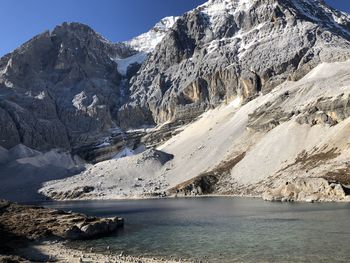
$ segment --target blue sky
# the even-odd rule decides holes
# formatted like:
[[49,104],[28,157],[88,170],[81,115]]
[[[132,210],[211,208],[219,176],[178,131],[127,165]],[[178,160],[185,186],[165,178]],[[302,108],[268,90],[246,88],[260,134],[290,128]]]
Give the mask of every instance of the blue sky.
[[[205,2],[205,0],[0,0],[1,13],[0,20],[0,34],[1,38],[0,45],[0,56],[1,56],[11,51],[37,34],[49,29],[53,29],[55,26],[64,22],[79,22],[87,24],[107,38],[113,41],[120,41],[127,40],[146,31],[162,18],[166,16],[175,15],[179,15]],[[329,4],[344,11],[350,12],[350,5],[349,0],[326,0]]]

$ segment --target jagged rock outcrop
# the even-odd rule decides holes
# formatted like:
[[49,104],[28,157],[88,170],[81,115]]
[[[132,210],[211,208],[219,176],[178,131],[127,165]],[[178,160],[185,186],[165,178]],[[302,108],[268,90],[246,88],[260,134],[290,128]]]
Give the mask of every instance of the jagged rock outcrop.
[[290,120],[294,116],[299,113],[294,111],[293,110],[289,112],[284,110],[281,106],[290,96],[294,96],[289,92],[285,92],[287,93],[281,94],[277,99],[268,102],[263,105],[257,109],[251,114],[249,114],[249,118],[247,128],[252,129],[256,131],[269,131],[276,127],[282,123]]
[[343,121],[350,116],[350,109],[349,94],[339,94],[336,98],[330,97],[326,98],[322,97],[316,101],[306,106],[300,114],[297,120],[300,124],[307,124],[311,125],[324,124],[335,125],[338,123]]
[[[131,100],[119,110],[119,118],[122,127],[137,127],[141,125],[159,123],[181,119],[192,119],[206,110],[234,97],[241,94],[248,101],[260,92],[267,92],[286,80],[298,80],[321,62],[343,61],[350,57],[350,48],[349,17],[328,7],[323,1],[305,0],[286,1],[276,0],[232,1],[212,0],[179,18],[169,32],[142,66],[140,71],[131,81]],[[135,118],[125,118],[131,115]]]
[[[104,159],[104,152],[117,152],[119,148],[132,144],[133,138],[129,141],[123,133],[123,140],[119,141],[114,135],[119,123],[117,112],[120,106],[128,101],[129,91],[129,80],[136,74],[146,57],[163,38],[177,19],[176,17],[166,17],[148,32],[127,42],[113,44],[87,26],[79,23],[65,23],[57,27],[51,32],[47,31],[35,37],[11,53],[0,59],[0,146],[9,149],[19,144],[23,144],[34,149],[43,150],[49,150],[53,148],[61,148],[84,154],[84,151],[95,151],[96,146],[107,138],[112,137],[110,147],[102,147],[102,156],[98,159]],[[133,118],[133,116],[125,115],[120,118]]]
[[305,178],[303,179],[299,178],[290,182],[288,181],[284,183],[275,189],[267,190],[263,195],[263,199],[267,201],[278,201],[291,202],[295,201],[310,202],[333,201],[350,201],[347,197],[344,187],[340,184],[334,183],[330,183],[326,180],[321,178]]

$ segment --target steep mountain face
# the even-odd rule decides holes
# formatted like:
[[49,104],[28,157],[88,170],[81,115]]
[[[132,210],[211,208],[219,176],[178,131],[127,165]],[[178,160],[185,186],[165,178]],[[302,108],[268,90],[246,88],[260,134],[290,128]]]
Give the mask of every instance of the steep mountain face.
[[124,127],[136,127],[146,124],[158,124],[177,120],[186,121],[191,120],[208,109],[239,96],[248,101],[261,92],[266,93],[287,79],[298,80],[313,68],[322,62],[343,61],[350,57],[350,49],[349,16],[334,10],[318,0],[212,0],[179,18],[170,31],[145,62],[137,75],[132,79],[130,102],[122,107],[119,113],[120,125]]
[[1,146],[8,148],[21,143],[33,148],[43,150],[54,148],[60,148],[69,149],[95,135],[114,127],[113,119],[111,115],[114,109],[122,104],[120,85],[122,78],[117,69],[117,64],[110,58],[130,56],[134,51],[123,44],[113,44],[107,41],[87,26],[77,23],[65,24],[57,27],[51,32],[46,32],[37,36],[13,52],[2,58],[0,64],[0,131]]
[[120,135],[120,131],[117,126],[117,111],[128,99],[130,78],[134,76],[148,55],[162,39],[177,19],[176,17],[166,17],[148,32],[127,42],[113,44],[102,37],[87,26],[77,23],[65,23],[61,26],[56,27],[52,32],[46,32],[33,38],[12,53],[1,58],[0,65],[0,132],[0,145],[6,148],[10,148],[20,143],[39,150],[46,150],[54,148],[76,149],[86,145],[98,145],[109,136]]

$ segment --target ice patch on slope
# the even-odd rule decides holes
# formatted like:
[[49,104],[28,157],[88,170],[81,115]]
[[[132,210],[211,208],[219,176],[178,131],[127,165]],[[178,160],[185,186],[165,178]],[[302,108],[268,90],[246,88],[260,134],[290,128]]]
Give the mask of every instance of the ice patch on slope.
[[119,58],[113,59],[118,65],[118,70],[120,74],[125,75],[127,74],[128,67],[135,63],[140,64],[142,64],[145,60],[146,59],[148,54],[144,52],[141,52],[126,58]]

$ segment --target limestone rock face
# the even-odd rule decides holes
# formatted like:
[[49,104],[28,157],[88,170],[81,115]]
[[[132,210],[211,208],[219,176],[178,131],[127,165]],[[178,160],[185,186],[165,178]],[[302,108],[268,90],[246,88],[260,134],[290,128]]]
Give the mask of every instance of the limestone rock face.
[[0,137],[2,146],[10,148],[20,143],[35,149],[45,150],[53,148],[63,148],[68,149],[82,143],[88,135],[99,133],[115,126],[111,113],[115,107],[122,104],[120,84],[122,77],[118,72],[117,65],[111,58],[128,56],[134,52],[123,44],[112,44],[100,36],[87,26],[77,23],[65,23],[55,28],[52,32],[45,32],[35,37],[13,52],[0,59]]
[[[119,110],[120,124],[124,127],[137,127],[141,125],[159,123],[181,119],[192,119],[206,110],[238,95],[243,96],[246,102],[261,92],[267,92],[286,80],[298,80],[321,62],[343,61],[350,57],[350,48],[349,17],[330,8],[321,1],[301,0],[234,1],[212,0],[178,18],[171,29],[145,62],[136,76],[131,79],[130,101]],[[124,116],[133,116],[132,120]]]

